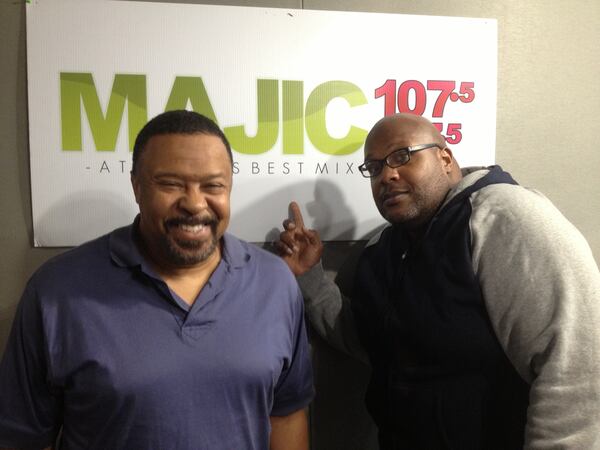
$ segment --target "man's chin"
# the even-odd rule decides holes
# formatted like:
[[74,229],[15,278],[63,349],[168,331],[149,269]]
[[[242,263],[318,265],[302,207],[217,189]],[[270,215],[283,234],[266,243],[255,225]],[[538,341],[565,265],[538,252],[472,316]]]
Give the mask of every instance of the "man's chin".
[[416,215],[406,211],[386,211],[385,214],[382,214],[385,219],[393,225],[397,225],[405,227],[410,228],[414,226],[418,226],[418,218]]
[[381,215],[389,222],[393,224],[400,224],[405,221],[411,219],[412,214],[405,208],[396,207],[394,208],[385,208],[381,207],[383,208],[379,208]]
[[169,258],[174,265],[184,266],[188,266],[201,263],[209,259],[216,251],[217,243],[214,238],[207,241],[187,241],[183,242],[173,241],[169,241],[168,246],[168,252]]

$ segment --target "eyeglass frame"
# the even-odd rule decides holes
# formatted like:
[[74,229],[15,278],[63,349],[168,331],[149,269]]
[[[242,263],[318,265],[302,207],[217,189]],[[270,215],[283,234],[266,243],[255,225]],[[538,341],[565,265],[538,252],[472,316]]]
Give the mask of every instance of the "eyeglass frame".
[[[442,150],[446,148],[437,143],[429,143],[427,144],[422,144],[396,149],[391,152],[382,159],[369,159],[362,163],[358,168],[362,176],[366,178],[374,178],[381,174],[385,165],[391,168],[398,168],[408,163],[411,158],[411,154],[423,150],[436,147]],[[397,153],[402,152],[406,154],[407,160],[401,164],[392,166],[388,161],[388,158],[392,155]],[[369,163],[378,163],[378,169],[375,174],[371,175],[365,164]]]

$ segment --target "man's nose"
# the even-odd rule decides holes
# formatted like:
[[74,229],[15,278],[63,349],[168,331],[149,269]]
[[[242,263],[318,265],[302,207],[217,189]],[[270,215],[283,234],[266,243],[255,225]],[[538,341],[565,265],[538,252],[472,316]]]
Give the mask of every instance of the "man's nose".
[[183,209],[191,215],[194,215],[203,210],[207,208],[206,194],[196,187],[195,188],[189,187],[191,188],[187,188],[184,194],[179,200],[178,204],[179,208]]
[[386,164],[384,162],[383,167],[381,172],[379,175],[380,182],[386,183],[390,181],[394,181],[398,179],[399,177],[398,168],[392,168]]

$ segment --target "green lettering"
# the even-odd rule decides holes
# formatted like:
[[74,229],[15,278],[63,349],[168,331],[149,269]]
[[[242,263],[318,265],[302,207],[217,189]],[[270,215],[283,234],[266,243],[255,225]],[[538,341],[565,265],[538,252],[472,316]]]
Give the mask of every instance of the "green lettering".
[[256,135],[252,137],[247,136],[243,125],[229,127],[225,127],[224,131],[233,149],[241,153],[254,155],[266,152],[274,146],[277,140],[279,132],[279,103],[278,80],[269,80],[257,79],[257,107],[258,123]]
[[352,83],[344,81],[328,81],[316,87],[307,99],[306,108],[306,131],[309,138],[317,150],[323,153],[333,155],[349,155],[361,147],[367,134],[367,130],[352,126],[345,137],[335,138],[329,135],[326,125],[326,108],[331,100],[338,97],[344,98],[351,107],[367,104],[367,99],[361,90]]
[[304,121],[303,98],[303,81],[298,81],[282,80],[282,120],[283,124],[282,135],[282,140],[283,154],[304,154]]
[[176,76],[165,110],[168,111],[186,109],[189,101],[193,111],[204,115],[217,123],[215,114],[201,77],[192,77]]
[[94,81],[91,73],[81,73],[61,72],[60,77],[62,149],[66,151],[82,151],[82,138],[81,129],[82,125],[81,108],[82,102],[86,113],[96,149],[100,151],[114,151],[123,116],[125,106],[127,102],[129,149],[132,151],[136,136],[147,120],[146,75],[115,74],[114,80],[105,116],[103,114]]

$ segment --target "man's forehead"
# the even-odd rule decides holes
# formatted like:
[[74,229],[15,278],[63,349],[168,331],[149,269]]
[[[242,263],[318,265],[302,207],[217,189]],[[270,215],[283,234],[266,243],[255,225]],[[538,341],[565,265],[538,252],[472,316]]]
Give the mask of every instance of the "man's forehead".
[[431,134],[428,130],[417,124],[402,122],[390,123],[373,130],[368,137],[365,143],[364,149],[365,155],[376,152],[377,153],[410,146],[433,142]]
[[211,134],[203,133],[166,133],[154,135],[149,139],[139,157],[138,168],[139,172],[148,174],[165,168],[201,160],[210,161],[212,165],[219,164],[225,164],[232,170],[232,162],[226,147],[219,137]]
[[176,151],[187,150],[194,154],[201,154],[210,151],[222,151],[224,156],[228,157],[227,149],[221,139],[217,136],[205,133],[166,133],[152,136],[148,141],[141,156],[145,155],[152,155],[153,158],[160,155],[165,156],[165,152],[169,151]]

